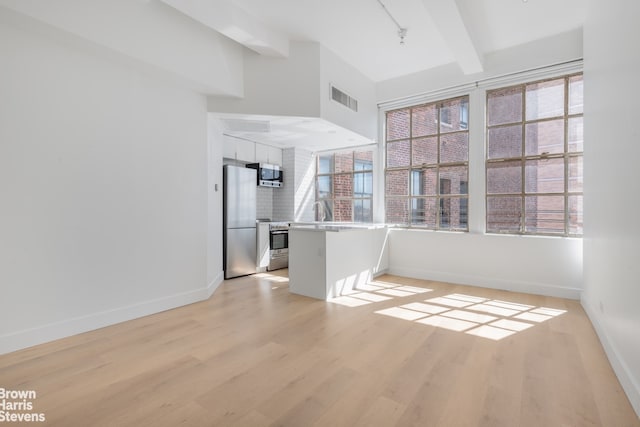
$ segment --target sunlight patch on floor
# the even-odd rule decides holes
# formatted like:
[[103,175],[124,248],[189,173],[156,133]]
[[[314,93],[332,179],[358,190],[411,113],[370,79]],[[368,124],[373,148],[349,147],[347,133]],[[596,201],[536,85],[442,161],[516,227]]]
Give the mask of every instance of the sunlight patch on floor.
[[366,283],[358,284],[349,292],[337,297],[328,299],[328,302],[351,307],[355,307],[388,300],[398,297],[406,297],[434,291],[432,289],[420,287],[396,284],[374,280]]
[[392,299],[391,297],[381,295],[373,293],[363,292],[359,293],[349,295],[356,298],[364,299],[365,301],[376,302],[384,301]]
[[257,273],[252,275],[255,277],[269,281],[279,283],[288,283],[290,278],[268,273]]
[[357,298],[350,296],[341,296],[330,300],[333,303],[350,307],[355,307],[369,304],[372,302],[363,299]]
[[515,331],[487,325],[483,325],[479,327],[468,331],[465,333],[495,340],[500,340],[517,332]]
[[376,311],[375,313],[458,332],[462,332],[472,335],[496,341],[528,329],[540,323],[567,312],[565,310],[528,305],[461,294],[452,294],[428,299],[423,302],[414,302]]
[[406,320],[415,320],[425,316],[427,314],[399,307],[392,307],[390,308],[376,311],[376,313],[398,318]]
[[[467,334],[497,341],[533,327],[554,317],[564,314],[566,310],[547,307],[538,307],[516,302],[506,301],[459,293],[445,295],[426,299],[421,301],[402,304],[375,311],[375,313],[389,317]],[[433,292],[433,289],[374,280],[359,285],[347,294],[328,300],[329,302],[349,307],[359,307],[391,300],[395,298],[402,298]]]
[[437,314],[448,310],[448,308],[417,302],[407,304],[400,306],[403,308],[423,312],[429,314]]
[[436,315],[430,317],[418,320],[418,322],[424,324],[455,331],[463,331],[478,325],[475,323],[457,319]]
[[472,305],[471,302],[454,299],[447,297],[438,297],[426,300],[426,301],[443,305],[447,306],[460,308],[465,307]]
[[396,289],[384,289],[377,292],[379,293],[392,296],[401,297],[409,296],[414,295],[414,293]]
[[529,328],[535,325],[523,322],[506,319],[501,319],[497,321],[490,324],[492,326],[498,327],[514,331],[521,331]]

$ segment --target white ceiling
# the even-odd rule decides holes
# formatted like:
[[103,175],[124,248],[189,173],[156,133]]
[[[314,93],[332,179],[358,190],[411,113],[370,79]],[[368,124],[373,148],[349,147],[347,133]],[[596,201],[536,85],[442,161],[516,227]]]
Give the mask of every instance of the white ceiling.
[[[486,53],[529,42],[582,27],[585,18],[586,0],[580,0],[410,0],[381,0],[396,21],[408,30],[404,45],[400,45],[396,26],[376,0],[227,0],[270,28],[283,34],[291,40],[316,41],[331,50],[375,82],[397,77],[454,62],[463,63],[474,55],[480,59]],[[460,45],[467,41],[475,47],[475,53]]]
[[372,141],[356,133],[323,119],[311,117],[292,117],[253,115],[223,114],[214,115],[221,120],[223,133],[228,136],[280,148],[286,148],[296,146],[301,146],[312,152],[331,150],[354,146],[360,146],[373,143]]
[[[580,28],[584,22],[586,11],[586,0],[281,0],[160,0],[262,55],[287,57],[289,40],[319,42],[375,82],[395,78],[455,62],[466,75],[483,71],[483,57],[488,53],[541,39]],[[256,121],[269,122],[270,132],[226,129],[228,135],[280,147],[300,145],[313,151],[368,143],[372,141],[318,118],[238,116],[226,120],[244,120],[246,125]],[[389,17],[381,3],[400,26],[408,29],[404,44],[400,44],[396,23]]]

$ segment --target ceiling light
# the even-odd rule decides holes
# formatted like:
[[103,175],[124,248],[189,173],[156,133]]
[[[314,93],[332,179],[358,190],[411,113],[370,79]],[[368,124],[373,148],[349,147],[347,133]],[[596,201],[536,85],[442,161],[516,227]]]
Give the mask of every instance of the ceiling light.
[[377,0],[389,18],[391,19],[398,29],[397,33],[400,39],[400,44],[402,45],[406,44],[404,42],[408,29],[406,27],[402,27],[398,22],[391,14],[381,0]]
[[405,28],[401,28],[398,30],[398,34],[400,38],[400,44],[403,45],[404,45],[404,39],[406,35],[407,31],[407,29]]

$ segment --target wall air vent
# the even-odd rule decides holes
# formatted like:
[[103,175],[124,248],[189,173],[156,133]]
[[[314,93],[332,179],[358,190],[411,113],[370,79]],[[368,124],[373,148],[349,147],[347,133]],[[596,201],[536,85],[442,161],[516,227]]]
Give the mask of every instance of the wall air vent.
[[331,85],[331,99],[347,107],[355,112],[359,111],[358,110],[358,101],[354,98],[350,96],[342,91]]
[[221,119],[225,131],[234,132],[270,132],[270,121],[266,120],[235,119]]

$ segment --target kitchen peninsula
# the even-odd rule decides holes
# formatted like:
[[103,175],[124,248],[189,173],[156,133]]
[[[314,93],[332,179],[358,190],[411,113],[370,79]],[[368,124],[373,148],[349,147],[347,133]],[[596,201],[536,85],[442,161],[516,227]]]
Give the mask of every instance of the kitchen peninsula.
[[386,271],[388,267],[388,228],[385,224],[321,223],[292,223],[289,230],[289,288],[290,292],[324,300],[347,294],[370,281],[373,277]]

